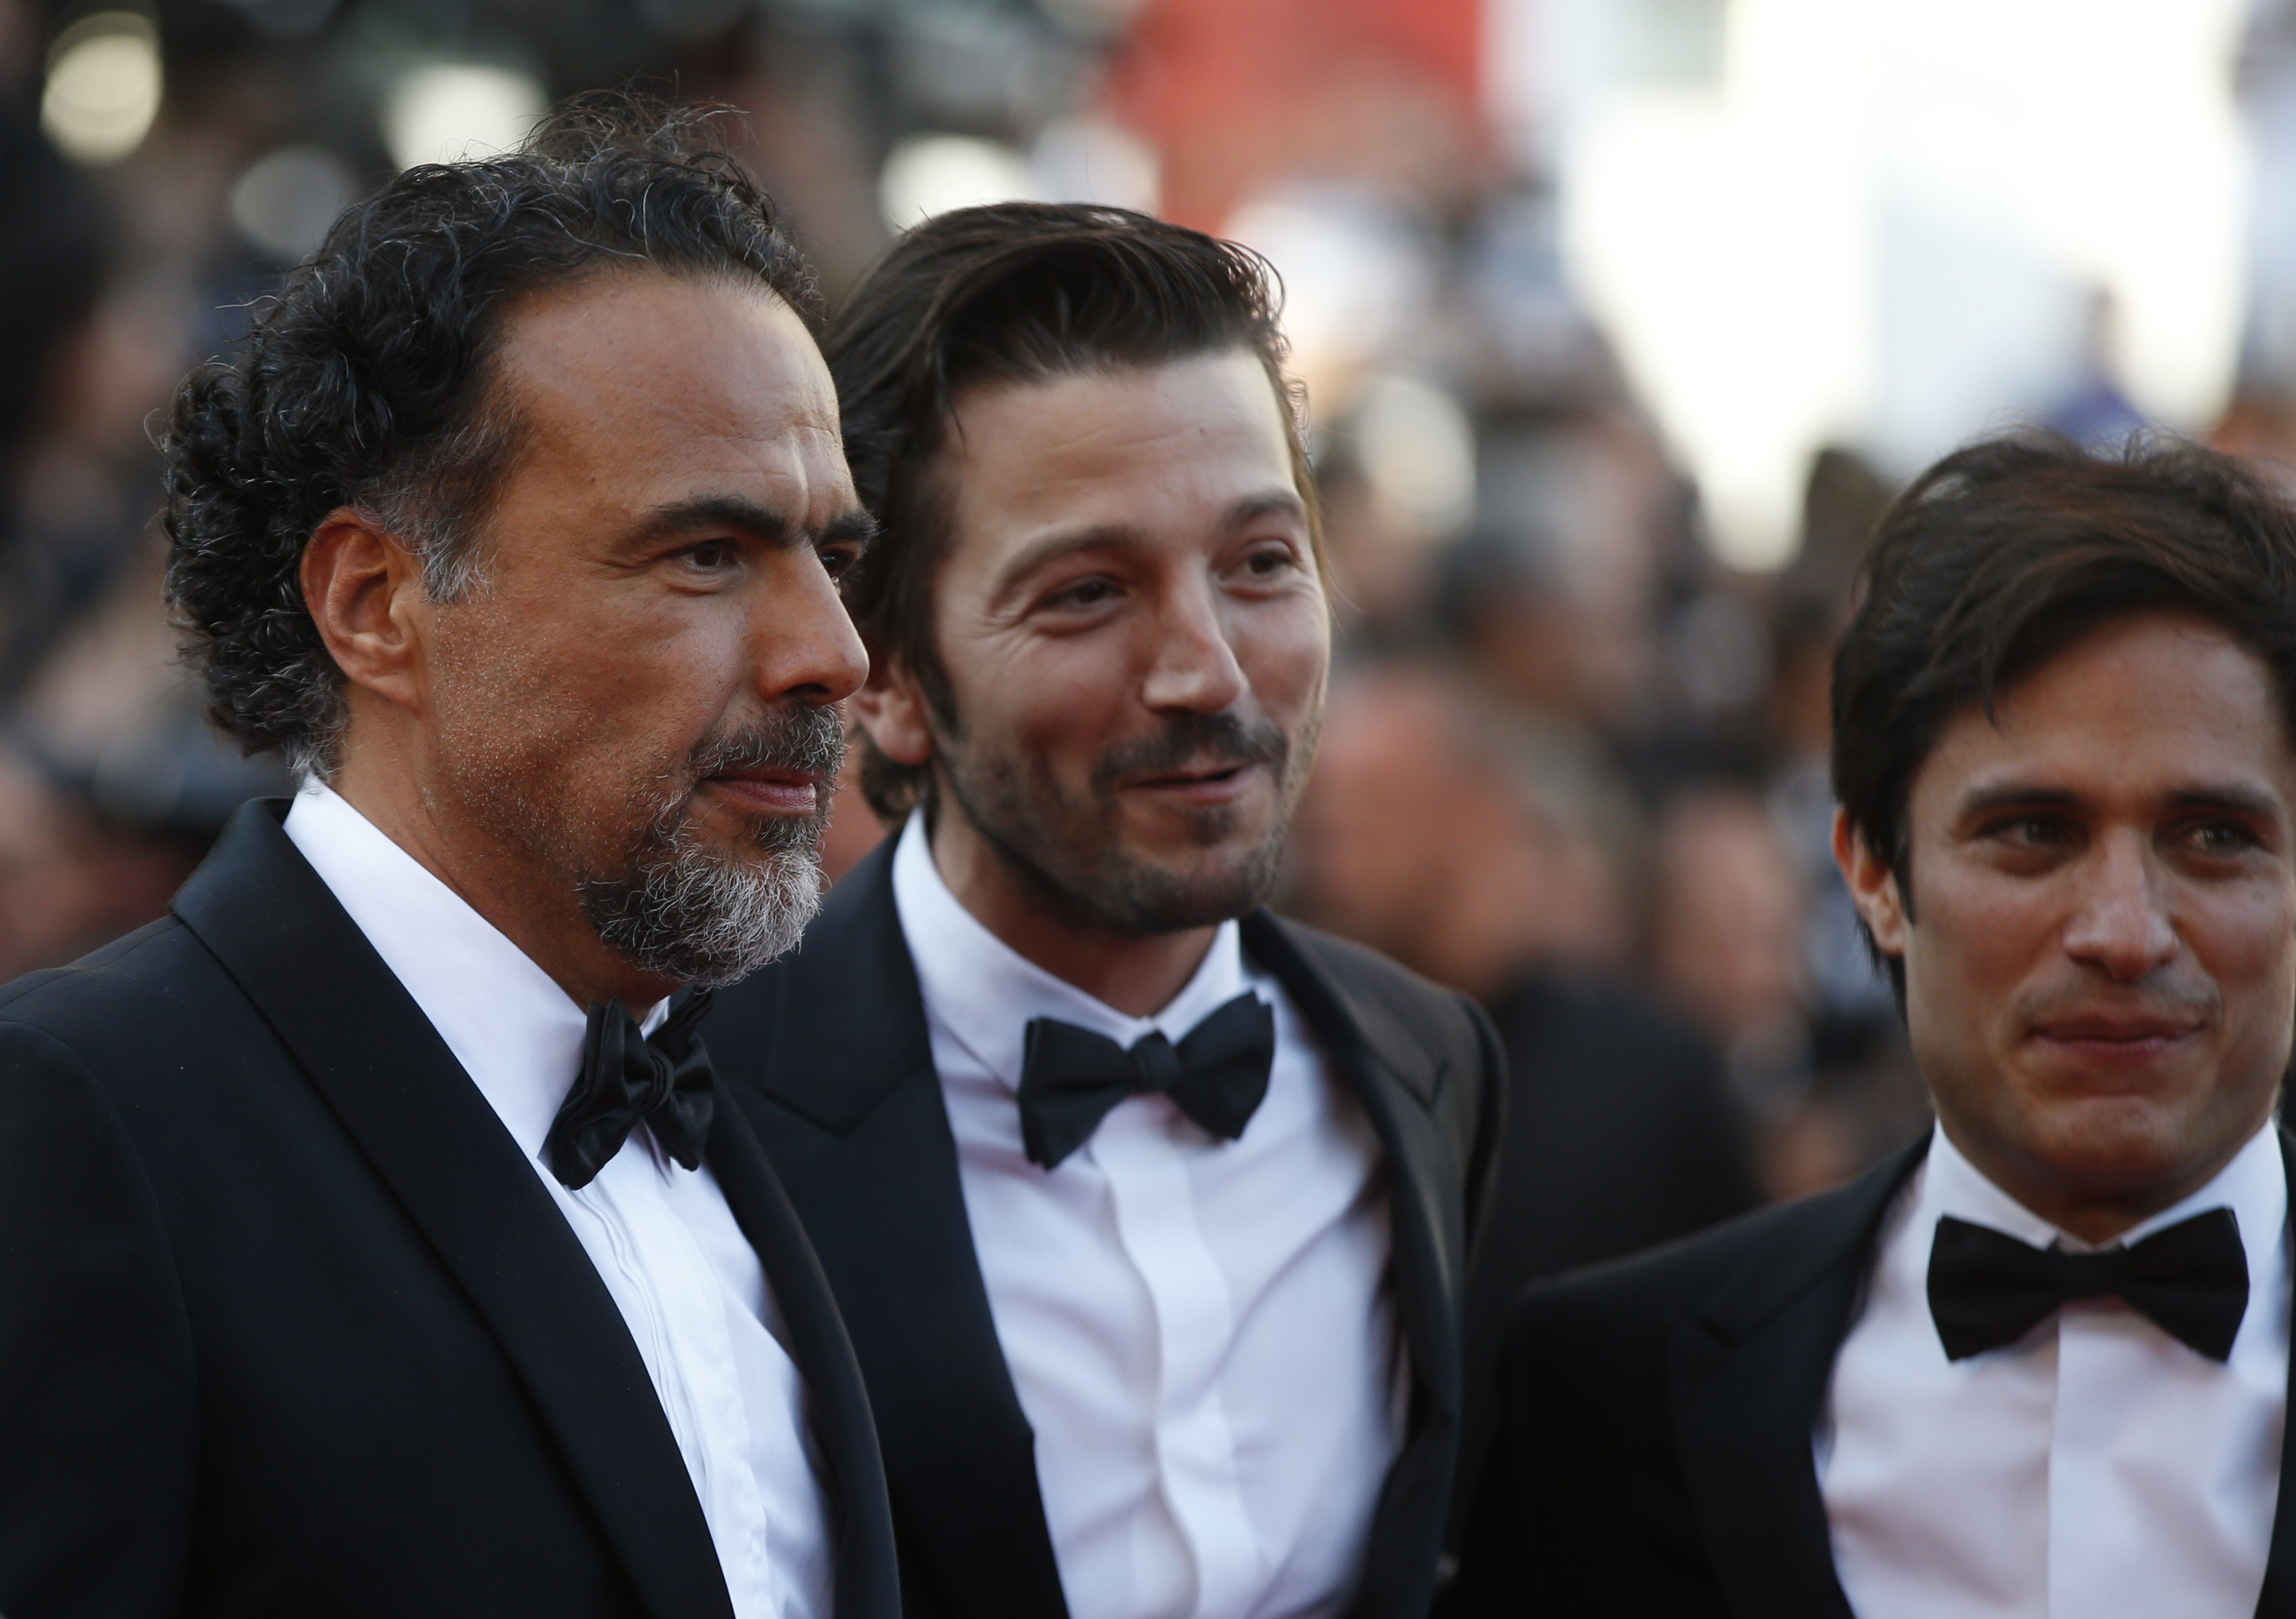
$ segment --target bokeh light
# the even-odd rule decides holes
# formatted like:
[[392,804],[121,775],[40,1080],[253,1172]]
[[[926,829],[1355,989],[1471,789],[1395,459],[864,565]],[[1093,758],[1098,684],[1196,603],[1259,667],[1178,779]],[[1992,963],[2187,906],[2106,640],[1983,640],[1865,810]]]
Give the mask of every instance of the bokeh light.
[[306,143],[278,148],[251,163],[233,185],[226,201],[234,222],[250,241],[275,258],[289,262],[300,261],[318,246],[329,225],[352,198],[356,181],[344,163],[324,148]]
[[383,110],[384,137],[393,162],[401,169],[429,162],[446,162],[510,149],[517,144],[546,108],[545,92],[531,75],[512,68],[472,62],[434,62],[410,70],[392,86]]
[[163,83],[159,37],[150,19],[138,12],[109,10],[86,16],[62,31],[53,45],[41,103],[41,123],[45,133],[68,157],[92,167],[109,164],[127,157],[142,143],[160,110]]
[[885,161],[880,181],[880,204],[886,222],[896,230],[906,229],[944,212],[966,207],[1032,198],[1037,191],[1028,162],[1018,151],[1003,143],[973,136],[940,133],[914,135],[897,144]]

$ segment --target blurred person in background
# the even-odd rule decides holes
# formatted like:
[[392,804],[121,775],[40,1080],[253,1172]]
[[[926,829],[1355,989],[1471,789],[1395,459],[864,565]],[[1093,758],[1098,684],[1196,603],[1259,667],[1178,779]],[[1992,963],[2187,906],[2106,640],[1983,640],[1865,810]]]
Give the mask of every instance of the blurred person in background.
[[1659,686],[1663,589],[1679,536],[1681,485],[1660,456],[1644,425],[1620,413],[1583,409],[1562,413],[1505,412],[1484,423],[1478,481],[1483,519],[1441,559],[1443,627],[1479,683],[1497,699],[1554,726],[1570,726],[1616,768],[1630,764],[1652,723]]
[[351,211],[258,319],[244,348],[184,382],[168,435],[170,589],[217,721],[244,745],[291,756],[302,790],[244,806],[164,919],[69,969],[18,980],[0,1003],[0,1606],[17,1619],[219,1611],[268,1615],[894,1616],[899,1610],[890,1518],[861,1377],[812,1253],[739,1108],[721,1100],[695,1029],[707,993],[791,943],[818,897],[817,844],[842,742],[837,706],[866,670],[835,585],[869,533],[838,448],[834,390],[805,323],[811,280],[762,196],[693,115],[605,99],[556,114],[511,155],[414,169]]
[[1874,962],[1831,846],[1835,805],[1829,773],[1831,676],[1834,647],[1851,614],[1858,561],[1894,490],[1863,458],[1836,446],[1815,455],[1805,492],[1800,536],[1793,560],[1770,587],[1767,614],[1771,650],[1767,781],[1762,784],[1774,825],[1800,879],[1808,1071],[1800,1090],[1800,1106],[1772,1118],[1765,1138],[1766,1181],[1775,1197],[1792,1197],[1837,1183],[1904,1147],[1931,1125],[1926,1090],[1910,1059],[1886,977]]
[[2272,1123],[2296,1030],[2296,511],[2265,480],[2212,451],[2162,441],[2103,458],[2053,433],[1983,442],[1938,462],[1884,516],[1869,560],[1869,588],[1838,654],[1832,708],[1836,856],[1897,993],[1939,1117],[1934,1132],[1851,1182],[1666,1250],[1535,1289],[1520,1313],[1501,1371],[1507,1427],[1461,1570],[1464,1614],[1991,1615],[2177,1615],[2183,1619],[2296,1615],[2296,1455],[2283,1442],[2291,1388],[2291,1140]]
[[1464,998],[1263,908],[1322,717],[1331,611],[1267,267],[1245,249],[1122,209],[1013,204],[946,213],[902,238],[840,313],[828,344],[858,486],[884,527],[848,596],[875,661],[857,713],[870,802],[901,830],[840,883],[799,953],[722,996],[709,1025],[712,1053],[741,1088],[823,1256],[868,1378],[901,1533],[907,1612],[986,1619],[1219,1619],[1256,1613],[1416,1619],[1431,1599],[1461,1435],[1460,1294],[1497,1141],[1504,1070],[1489,1024]]
[[[1725,780],[1690,783],[1676,789],[1657,811],[1652,838],[1646,952],[1652,985],[1664,1001],[1705,1033],[1724,1056],[1733,1088],[1750,1114],[1764,1127],[1766,1148],[1809,1099],[1812,1073],[1805,951],[1805,897],[1800,875],[1764,798],[1752,786]],[[1808,1167],[1798,1153],[1791,1168],[1825,1185],[1861,1166],[1853,1160]],[[1774,1191],[1812,1190],[1806,1184],[1779,1185],[1784,1163],[1765,1165]]]
[[1568,764],[1530,726],[1447,670],[1389,661],[1351,672],[1337,683],[1292,847],[1292,904],[1305,918],[1386,952],[1424,975],[1474,995],[1490,1013],[1506,1051],[1510,1091],[1496,1202],[1469,1280],[1465,1338],[1469,1404],[1462,1484],[1475,1478],[1492,1422],[1489,1387],[1503,1331],[1529,1282],[1687,1235],[1753,1207],[1760,1199],[1747,1124],[1712,1043],[1636,990],[1627,975],[1630,908],[1567,795]]
[[1843,1012],[1821,999],[1813,978],[1812,900],[1780,822],[1775,796],[1761,793],[1759,783],[1725,778],[1685,783],[1659,809],[1652,842],[1646,957],[1652,990],[1716,1043],[1725,1058],[1733,1089],[1756,1124],[1762,1183],[1768,1196],[1784,1199],[1839,1183],[1904,1145],[1927,1124],[1926,1102],[1917,1082],[1899,1059],[1903,1044],[1861,1004]]
[[8,45],[37,60],[40,30],[12,6],[0,13],[0,296],[15,314],[0,339],[0,740],[19,814],[10,829],[0,895],[0,977],[65,961],[159,916],[241,801],[286,784],[275,761],[243,761],[218,743],[176,657],[175,634],[158,605],[164,546],[154,519],[161,501],[150,427],[188,362],[197,265],[215,220],[201,217],[189,248],[170,233],[200,202],[176,192],[168,209],[142,207],[131,190],[65,157],[40,126],[37,87]]

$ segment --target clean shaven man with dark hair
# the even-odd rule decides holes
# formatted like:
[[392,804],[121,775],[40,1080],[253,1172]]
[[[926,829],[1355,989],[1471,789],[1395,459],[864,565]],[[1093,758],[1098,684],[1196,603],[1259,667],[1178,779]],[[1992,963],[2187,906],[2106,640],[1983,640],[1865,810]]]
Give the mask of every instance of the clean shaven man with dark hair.
[[817,842],[843,740],[835,707],[866,672],[835,583],[871,529],[839,453],[833,388],[805,323],[810,280],[762,197],[692,115],[594,101],[554,117],[515,154],[410,170],[351,211],[257,318],[242,350],[186,380],[168,436],[171,597],[224,728],[295,761],[301,793],[245,806],[164,920],[76,964],[0,990],[0,1607],[13,1619],[898,1619],[890,1515],[859,1373],[818,1265],[742,1113],[719,1095],[695,1028],[708,993],[789,944],[818,901]]
[[1487,1022],[1462,998],[1261,908],[1316,740],[1330,649],[1316,519],[1264,266],[1240,248],[1113,209],[1011,205],[947,214],[906,235],[857,290],[826,343],[858,487],[883,531],[848,593],[875,669],[856,702],[871,801],[902,830],[840,882],[796,954],[719,998],[709,1037],[812,1234],[853,1335],[882,1439],[910,1615],[995,1619],[1414,1617],[1430,1603],[1459,1435],[1459,1287],[1496,1138],[1501,1059]]
[[2280,495],[2227,457],[2165,440],[2098,458],[2062,439],[2021,436],[1965,448],[1927,471],[1882,519],[1833,675],[1834,847],[1875,950],[1895,983],[1939,1121],[1932,1135],[1850,1185],[1530,1294],[1503,1363],[1507,1432],[1464,1558],[1459,1609],[1480,1615],[2013,1619],[2296,1615],[2296,1528],[2285,1479],[2291,1304],[2289,1139],[2272,1123],[2296,1021],[2296,516]]

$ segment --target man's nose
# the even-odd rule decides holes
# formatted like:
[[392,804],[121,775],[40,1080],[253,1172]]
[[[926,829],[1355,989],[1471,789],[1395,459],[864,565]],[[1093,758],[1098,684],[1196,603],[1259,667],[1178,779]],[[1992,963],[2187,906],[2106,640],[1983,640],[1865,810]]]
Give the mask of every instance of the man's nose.
[[2103,839],[2083,876],[2086,887],[2064,935],[2064,947],[2070,956],[2101,969],[2116,981],[2135,983],[2175,957],[2180,944],[2166,903],[2162,873],[2142,837],[2131,835]]
[[1157,616],[1151,633],[1155,636],[1143,695],[1150,708],[1214,713],[1226,709],[1244,695],[1250,687],[1208,586],[1176,592]]
[[868,656],[833,581],[810,551],[794,550],[783,554],[784,567],[772,569],[755,592],[750,626],[753,675],[758,695],[769,703],[792,699],[820,706],[840,701],[860,689],[869,672]]

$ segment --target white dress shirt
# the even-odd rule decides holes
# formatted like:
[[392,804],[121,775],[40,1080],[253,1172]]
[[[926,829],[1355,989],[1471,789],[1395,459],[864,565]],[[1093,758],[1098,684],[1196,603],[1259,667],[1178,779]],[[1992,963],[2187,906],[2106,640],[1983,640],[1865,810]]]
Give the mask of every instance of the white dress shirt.
[[[514,1140],[594,1264],[636,1342],[700,1499],[738,1619],[808,1619],[831,1612],[832,1564],[820,1475],[800,1376],[778,1337],[782,1329],[761,1265],[707,1166],[688,1172],[660,1153],[642,1126],[587,1186],[570,1192],[542,1159],[545,1138],[580,1067],[586,1011],[502,933],[341,797],[316,781],[297,795],[284,830],[427,1017]],[[649,1031],[666,1015],[666,1002],[644,1019]]]
[[[1390,1245],[1383,1157],[1369,1122],[1331,1075],[1287,995],[1242,959],[1237,924],[1224,924],[1191,982],[1153,1018],[1126,1016],[1017,955],[969,913],[940,879],[919,814],[901,836],[892,875],[896,903],[921,985],[934,1059],[955,1135],[965,1206],[1000,1344],[1031,1428],[1044,1508],[1070,1612],[1078,1619],[1301,1619],[1339,1613],[1356,1589],[1375,1502],[1399,1441],[1402,1353],[1385,1279]],[[1218,1141],[1158,1094],[1129,1098],[1110,1111],[1088,1142],[1049,1172],[1025,1158],[1017,1100],[1028,1020],[1053,1016],[1129,1045],[1157,1029],[1176,1043],[1214,1010],[1249,989],[1274,1008],[1277,1048],[1267,1096],[1238,1141]]]
[[1948,1362],[1929,1311],[1926,1278],[1934,1231],[1943,1214],[1989,1227],[2036,1247],[2087,1247],[2017,1203],[1978,1172],[1941,1132],[1887,1219],[1862,1312],[1842,1344],[1816,1439],[1819,1474],[1841,1583],[1859,1619],[2091,1619],[2115,1615],[2251,1619],[2262,1585],[2275,1516],[2289,1371],[2291,1284],[2286,1173],[2276,1132],[2267,1125],[2203,1189],[2126,1233],[2128,1244],[2212,1207],[2230,1207],[2238,1222],[2251,1278],[2250,1300],[2227,1363],[2207,1360],[2116,1299],[2075,1301],[2015,1345]]

